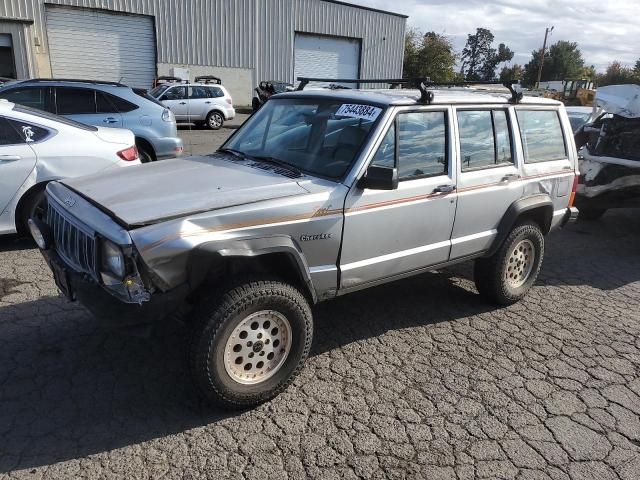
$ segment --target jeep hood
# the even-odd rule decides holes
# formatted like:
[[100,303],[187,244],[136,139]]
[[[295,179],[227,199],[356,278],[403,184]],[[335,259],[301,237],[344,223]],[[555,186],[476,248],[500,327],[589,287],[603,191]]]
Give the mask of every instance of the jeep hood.
[[307,193],[295,180],[269,170],[260,168],[249,162],[234,160],[223,154],[214,154],[209,156],[196,156],[162,161],[120,169],[109,173],[64,180],[62,182],[129,227],[148,225],[190,214]]

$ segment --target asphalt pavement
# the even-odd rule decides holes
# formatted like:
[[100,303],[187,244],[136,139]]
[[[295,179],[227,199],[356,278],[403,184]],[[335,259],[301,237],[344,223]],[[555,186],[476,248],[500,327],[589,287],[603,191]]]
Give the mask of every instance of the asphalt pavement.
[[[126,337],[102,329],[83,307],[60,298],[45,263],[30,242],[12,237],[0,240],[0,478],[255,479],[357,479],[480,479],[640,479],[640,218],[635,210],[608,212],[600,221],[579,223],[549,236],[541,277],[524,302],[504,309],[485,304],[472,286],[470,264],[431,273],[353,294],[315,307],[316,330],[312,354],[300,376],[287,391],[269,403],[245,412],[231,413],[203,406],[189,381],[183,349],[184,327],[178,322],[167,322],[149,338]],[[180,130],[187,146],[197,153],[215,148],[232,129],[217,132]]]

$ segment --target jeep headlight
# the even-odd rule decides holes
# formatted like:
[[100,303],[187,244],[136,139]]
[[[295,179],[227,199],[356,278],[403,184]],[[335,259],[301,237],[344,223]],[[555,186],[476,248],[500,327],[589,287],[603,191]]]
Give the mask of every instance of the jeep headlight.
[[111,241],[104,239],[102,242],[102,253],[101,251],[102,267],[103,271],[114,275],[120,279],[124,278],[126,271],[124,254],[121,249]]

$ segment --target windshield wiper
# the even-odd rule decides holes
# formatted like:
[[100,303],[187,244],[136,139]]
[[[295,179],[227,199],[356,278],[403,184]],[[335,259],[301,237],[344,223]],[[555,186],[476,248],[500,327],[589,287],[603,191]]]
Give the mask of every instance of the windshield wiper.
[[238,150],[233,149],[224,147],[217,149],[217,152],[225,153],[229,153],[237,157],[242,159],[246,159],[247,157],[244,153]]
[[274,165],[288,170],[294,173],[299,177],[303,176],[303,172],[296,167],[288,163],[270,156],[251,156],[249,158]]

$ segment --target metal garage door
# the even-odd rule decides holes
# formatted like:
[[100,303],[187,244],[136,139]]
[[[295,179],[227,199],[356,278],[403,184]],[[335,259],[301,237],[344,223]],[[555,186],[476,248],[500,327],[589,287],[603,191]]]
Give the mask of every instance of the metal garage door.
[[110,81],[119,81],[133,87],[150,88],[155,77],[156,69],[155,61],[156,55],[154,27],[152,18],[147,16],[110,13],[82,8],[66,8],[47,6],[46,19],[52,74],[54,78],[73,78]]
[[295,78],[301,76],[331,78],[359,78],[360,54],[360,40],[351,38],[321,36],[317,35],[296,33],[294,49]]

